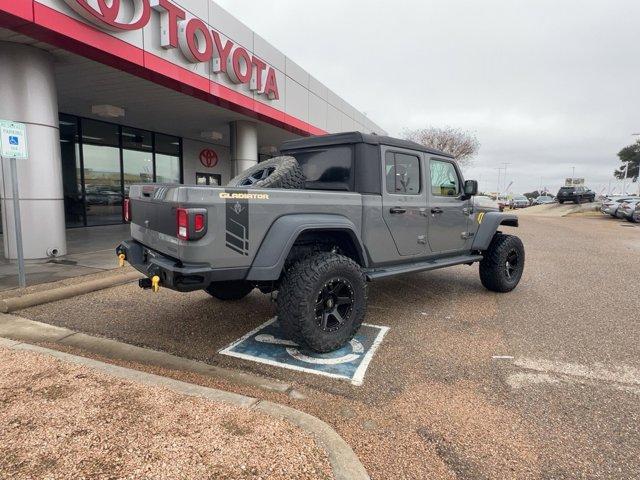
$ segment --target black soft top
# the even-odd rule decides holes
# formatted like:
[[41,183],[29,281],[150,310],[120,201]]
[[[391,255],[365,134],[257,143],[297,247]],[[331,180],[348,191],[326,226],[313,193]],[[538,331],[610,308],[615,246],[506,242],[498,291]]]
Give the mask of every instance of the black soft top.
[[450,158],[454,158],[451,155],[435,149],[429,148],[411,141],[373,134],[367,134],[355,132],[349,132],[306,137],[294,140],[284,142],[280,148],[281,152],[292,151],[302,149],[327,146],[345,144],[349,144],[364,143],[372,145],[381,145],[409,149]]

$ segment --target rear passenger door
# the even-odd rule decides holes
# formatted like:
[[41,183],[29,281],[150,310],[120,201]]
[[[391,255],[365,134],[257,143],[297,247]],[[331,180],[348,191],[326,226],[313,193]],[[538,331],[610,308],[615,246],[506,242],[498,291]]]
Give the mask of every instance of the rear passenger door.
[[427,201],[427,195],[424,180],[424,173],[423,156],[419,152],[388,147],[383,147],[382,152],[384,166],[383,193],[383,218],[390,231],[400,255],[409,256],[425,254],[427,247],[426,231],[428,222],[426,205]]
[[446,253],[464,250],[470,240],[467,232],[470,210],[470,200],[461,200],[462,192],[462,176],[453,162],[438,158],[430,158],[429,163],[430,182],[429,195],[429,211],[428,240],[432,253]]

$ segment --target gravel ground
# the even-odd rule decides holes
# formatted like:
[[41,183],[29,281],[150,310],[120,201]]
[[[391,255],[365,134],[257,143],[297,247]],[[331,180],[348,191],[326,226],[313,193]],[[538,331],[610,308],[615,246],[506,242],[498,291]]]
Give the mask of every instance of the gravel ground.
[[[218,355],[216,351],[275,315],[268,297],[255,292],[242,302],[221,303],[202,293],[180,294],[164,289],[157,296],[132,286],[124,286],[26,310],[19,313],[33,319],[217,364],[286,380],[305,396],[295,401],[283,395],[264,392],[259,396],[290,404],[331,424],[354,449],[374,479],[473,478],[640,478],[640,299],[634,279],[640,277],[640,228],[608,218],[575,217],[557,218],[526,216],[517,230],[527,248],[527,266],[521,285],[511,294],[494,294],[481,288],[476,267],[463,266],[371,283],[368,323],[392,327],[371,363],[362,388],[343,382]],[[204,384],[212,380],[173,372]],[[226,389],[244,393],[245,388],[228,384]]]
[[309,435],[288,423],[254,411],[178,394],[164,388],[146,386],[109,376],[86,367],[69,364],[45,355],[0,348],[0,478],[32,479],[85,478],[105,479],[126,478],[304,479],[333,478],[326,454]]

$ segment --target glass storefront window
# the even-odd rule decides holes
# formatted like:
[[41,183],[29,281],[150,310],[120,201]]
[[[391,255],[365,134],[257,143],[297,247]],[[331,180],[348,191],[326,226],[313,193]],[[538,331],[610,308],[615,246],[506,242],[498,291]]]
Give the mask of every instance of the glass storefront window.
[[181,138],[95,120],[85,119],[60,113],[59,119],[66,223],[68,227],[115,224],[123,221],[122,211],[123,197],[128,194],[130,185],[144,183],[181,183]]
[[156,153],[156,183],[180,183],[180,158],[178,157]]
[[161,134],[155,134],[155,152],[171,156],[180,157],[180,138]]
[[60,132],[60,141],[62,165],[62,172],[64,203],[66,224],[67,227],[73,227],[84,226],[84,202],[82,188],[82,173],[78,137],[78,122],[76,117],[61,115],[59,120]]
[[153,154],[150,152],[145,152],[130,150],[123,150],[124,191],[126,197],[128,194],[130,185],[144,183],[153,183]]
[[82,119],[82,137],[83,143],[89,143],[98,145],[115,146],[115,147],[119,146],[119,129],[117,125],[99,121]]
[[120,164],[120,153],[119,148],[94,145],[83,145],[84,174],[86,201],[86,225],[100,225],[122,223],[122,198]]
[[142,130],[123,127],[122,132],[122,145],[124,149],[130,149],[141,150],[151,152],[153,149],[153,134],[150,132]]

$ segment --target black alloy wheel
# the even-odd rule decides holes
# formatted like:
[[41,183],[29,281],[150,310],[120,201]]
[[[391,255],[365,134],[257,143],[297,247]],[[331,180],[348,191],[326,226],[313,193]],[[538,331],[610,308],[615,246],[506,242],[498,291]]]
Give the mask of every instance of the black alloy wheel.
[[258,170],[252,173],[248,176],[241,182],[239,186],[251,186],[263,180],[265,180],[277,169],[274,167],[266,167],[266,168]]
[[519,271],[519,255],[518,251],[514,248],[507,254],[507,258],[505,264],[505,271],[507,279],[512,280],[517,272]]
[[355,296],[354,290],[350,282],[344,278],[336,277],[327,282],[322,288],[318,294],[315,306],[316,324],[323,332],[334,332],[340,329],[345,323],[349,321],[353,311],[353,307]]

